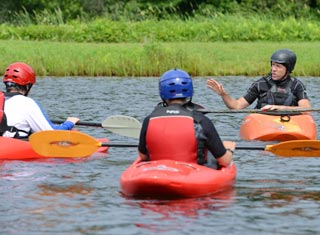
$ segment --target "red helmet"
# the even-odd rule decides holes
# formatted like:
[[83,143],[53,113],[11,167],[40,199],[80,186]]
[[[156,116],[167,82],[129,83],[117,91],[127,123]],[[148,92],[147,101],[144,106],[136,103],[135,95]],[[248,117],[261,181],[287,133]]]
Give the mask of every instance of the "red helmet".
[[24,85],[33,84],[36,82],[35,74],[32,68],[28,65],[24,63],[20,62],[15,62],[17,63],[10,64],[6,69],[4,74],[3,81],[4,83],[9,82],[16,83],[16,84],[24,86]]

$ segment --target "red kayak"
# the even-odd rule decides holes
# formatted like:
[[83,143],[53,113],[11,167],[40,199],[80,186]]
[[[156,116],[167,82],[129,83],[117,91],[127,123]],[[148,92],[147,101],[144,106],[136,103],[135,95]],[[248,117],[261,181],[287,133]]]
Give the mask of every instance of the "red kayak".
[[[32,148],[31,144],[27,141],[12,138],[4,137],[0,137],[0,160],[20,160],[37,159],[50,158],[47,156],[43,156],[36,153]],[[106,153],[108,149],[108,147],[101,147],[97,149],[96,153]],[[100,141],[108,141],[108,139],[97,139]]]
[[248,114],[244,119],[241,125],[240,130],[240,137],[245,140],[275,141],[303,140],[315,140],[317,137],[316,125],[314,120],[312,116],[304,114],[298,115],[288,115],[282,116],[278,115],[256,114]]
[[125,170],[121,176],[120,181],[122,192],[125,196],[134,197],[170,198],[183,198],[198,197],[220,192],[232,188],[234,184],[236,176],[236,167],[233,162],[229,167],[217,170],[196,164],[189,163],[170,160],[146,161],[141,161],[139,157],[129,168]]

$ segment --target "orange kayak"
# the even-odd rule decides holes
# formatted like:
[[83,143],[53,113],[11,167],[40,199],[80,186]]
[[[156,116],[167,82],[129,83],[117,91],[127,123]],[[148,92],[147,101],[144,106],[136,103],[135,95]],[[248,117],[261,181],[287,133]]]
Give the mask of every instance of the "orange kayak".
[[120,181],[122,192],[125,196],[134,197],[168,198],[186,198],[203,196],[224,191],[233,187],[236,176],[236,167],[234,163],[230,166],[226,168],[222,168],[218,170],[195,164],[170,160],[146,161],[141,162],[138,158],[130,167],[125,170],[121,176]]
[[[0,137],[0,160],[22,160],[35,159],[39,159],[48,158],[48,156],[43,156],[38,154],[34,151],[33,150],[31,144],[27,141],[12,138],[4,137]],[[108,149],[108,147],[101,147],[95,152],[98,153],[106,153]],[[99,139],[99,141],[108,141],[108,139]]]
[[284,115],[280,116],[278,115],[256,114],[248,114],[244,119],[241,125],[240,130],[240,137],[245,140],[275,141],[303,140],[314,140],[317,138],[317,134],[316,125],[312,116],[304,114],[296,115]]

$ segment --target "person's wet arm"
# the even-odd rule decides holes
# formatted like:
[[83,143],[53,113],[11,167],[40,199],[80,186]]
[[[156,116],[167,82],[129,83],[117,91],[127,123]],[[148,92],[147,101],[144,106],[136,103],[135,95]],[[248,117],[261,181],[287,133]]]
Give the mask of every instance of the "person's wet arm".
[[226,106],[230,109],[237,110],[245,108],[249,106],[249,103],[242,97],[238,98],[240,99],[235,99],[228,94],[225,90],[222,84],[213,79],[209,79],[207,82],[207,87],[209,88],[219,95],[222,99]]

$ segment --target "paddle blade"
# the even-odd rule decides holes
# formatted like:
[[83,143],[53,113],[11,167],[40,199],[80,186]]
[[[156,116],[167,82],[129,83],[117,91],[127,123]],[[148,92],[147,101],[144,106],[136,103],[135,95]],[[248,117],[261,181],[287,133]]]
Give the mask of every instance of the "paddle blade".
[[287,157],[319,157],[320,155],[320,141],[318,140],[293,140],[291,141],[287,141],[283,142],[273,145],[267,145],[265,150],[273,153],[276,155]]
[[139,138],[141,127],[141,123],[136,119],[132,117],[123,115],[115,115],[109,117],[103,121],[102,126],[106,128],[110,131],[114,133],[129,137],[138,138]]
[[89,156],[95,152],[101,144],[101,143],[96,140],[92,137],[86,134],[79,132],[74,131],[54,130],[50,130],[48,131],[43,131],[37,132],[31,135],[29,139],[31,145],[34,151],[40,155],[48,157],[76,157],[76,158]]

